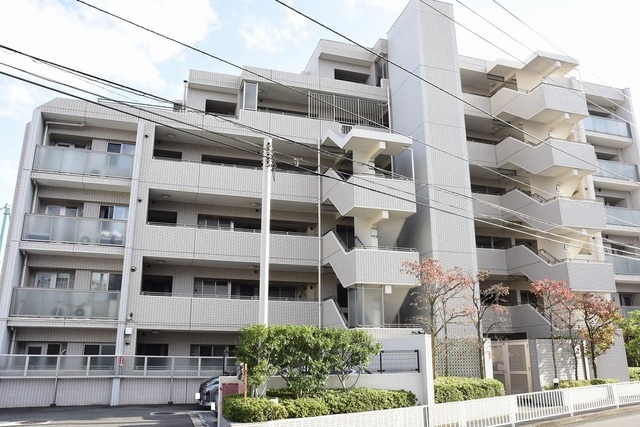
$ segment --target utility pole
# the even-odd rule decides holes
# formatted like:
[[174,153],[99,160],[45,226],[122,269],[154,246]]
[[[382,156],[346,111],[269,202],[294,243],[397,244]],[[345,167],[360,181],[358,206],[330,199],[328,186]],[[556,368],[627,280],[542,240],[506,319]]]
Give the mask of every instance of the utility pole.
[[270,239],[270,215],[271,193],[271,187],[273,159],[272,142],[272,138],[265,138],[263,146],[263,171],[262,194],[261,234],[260,263],[259,305],[259,323],[268,326],[268,303],[269,281]]

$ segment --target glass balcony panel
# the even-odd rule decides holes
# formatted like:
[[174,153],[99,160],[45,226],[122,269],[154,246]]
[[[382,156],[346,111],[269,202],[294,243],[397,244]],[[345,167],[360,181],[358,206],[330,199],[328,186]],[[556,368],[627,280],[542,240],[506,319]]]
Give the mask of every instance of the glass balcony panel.
[[59,149],[53,149],[51,147],[37,146],[34,164],[34,169],[40,170],[61,171],[62,169],[62,163],[63,155],[65,150]]
[[100,239],[100,243],[104,244],[121,245],[122,246],[126,228],[126,223],[121,221],[101,221]]
[[84,373],[86,371],[88,358],[87,356],[67,356],[61,358],[60,369],[67,371],[75,371]]
[[108,163],[107,174],[108,176],[131,177],[132,170],[133,164],[133,157],[125,155],[109,155],[109,159]]
[[627,123],[623,121],[601,117],[594,116],[590,116],[585,118],[583,122],[586,130],[613,135],[625,137],[631,137],[629,127]]
[[45,146],[37,146],[34,164],[34,169],[41,170],[83,174],[88,174],[104,176],[112,176],[129,178],[131,175],[133,160],[133,156],[126,154],[112,153]]
[[623,179],[627,178],[637,182],[638,178],[638,173],[636,165],[602,160],[597,160],[597,166],[598,168],[594,175],[604,177],[619,179]]
[[63,317],[116,319],[119,296],[119,292],[109,291],[82,291],[63,289],[23,288],[14,288],[12,296],[12,302],[10,316],[39,317]]
[[614,225],[618,225],[630,227],[640,227],[640,210],[612,207],[605,207],[605,211],[607,224]]
[[30,355],[28,362],[28,370],[56,370],[57,364],[58,356],[46,356]]
[[25,221],[23,234],[23,238],[27,240],[44,240],[46,241],[51,240],[51,233],[54,216],[45,216],[27,215]]
[[51,240],[55,241],[64,242],[75,242],[76,228],[78,222],[77,218],[67,217],[52,217],[52,227]]
[[85,166],[87,154],[87,151],[83,150],[66,149],[62,149],[63,151],[63,157],[62,157],[60,170],[61,172],[76,173],[80,174],[85,172]]
[[614,273],[624,275],[640,275],[640,258],[636,259],[630,258],[626,258],[622,256],[615,256],[611,254],[605,255],[605,259],[609,262],[613,264]]

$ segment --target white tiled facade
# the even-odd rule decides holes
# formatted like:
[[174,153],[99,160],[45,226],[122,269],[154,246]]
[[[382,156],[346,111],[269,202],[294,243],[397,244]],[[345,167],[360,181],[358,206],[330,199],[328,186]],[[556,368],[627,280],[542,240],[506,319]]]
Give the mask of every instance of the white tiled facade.
[[[640,246],[640,196],[637,166],[640,159],[629,91],[581,82],[567,74],[578,65],[567,57],[538,52],[522,64],[458,56],[454,23],[433,8],[452,17],[451,4],[412,0],[387,35],[371,50],[322,39],[302,74],[248,67],[238,76],[191,70],[184,105],[177,105],[174,111],[56,99],[36,109],[26,131],[2,275],[0,315],[0,354],[82,354],[97,345],[106,354],[129,355],[193,356],[230,349],[243,325],[257,322],[260,263],[263,139],[272,137],[276,164],[272,175],[269,322],[348,327],[401,325],[409,322],[412,310],[406,300],[413,280],[399,271],[402,261],[435,256],[447,267],[491,270],[490,281],[509,284],[511,304],[528,303],[530,281],[541,279],[568,280],[573,289],[611,295],[625,305],[640,305],[640,261],[613,255]],[[470,332],[462,326],[453,333],[464,335]]]

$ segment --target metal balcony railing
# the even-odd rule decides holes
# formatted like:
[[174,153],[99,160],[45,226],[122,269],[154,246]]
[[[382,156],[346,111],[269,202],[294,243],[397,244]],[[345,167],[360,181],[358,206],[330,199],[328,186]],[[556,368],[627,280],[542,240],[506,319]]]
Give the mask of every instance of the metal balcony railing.
[[132,155],[94,151],[88,150],[45,146],[39,145],[36,148],[33,170],[104,176],[108,176],[126,178],[130,178],[132,173],[133,159]]
[[623,121],[595,116],[589,116],[582,120],[586,131],[591,131],[624,137],[631,137],[631,134],[629,124]]
[[33,288],[13,288],[10,312],[10,317],[71,318],[117,319],[120,292],[116,291],[86,291],[67,289]]
[[56,216],[37,214],[26,214],[22,240],[31,240],[55,242],[88,243],[107,245],[124,246],[126,234],[126,221],[106,219]]

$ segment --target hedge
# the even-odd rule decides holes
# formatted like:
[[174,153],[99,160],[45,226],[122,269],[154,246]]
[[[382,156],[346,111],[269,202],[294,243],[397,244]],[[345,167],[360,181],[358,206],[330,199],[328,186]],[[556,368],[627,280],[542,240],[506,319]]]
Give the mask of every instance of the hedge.
[[630,380],[633,381],[640,381],[640,367],[629,367],[629,372]]
[[[614,379],[595,378],[588,380],[561,380],[559,383],[559,388],[571,388],[598,385],[613,383],[616,383],[620,380]],[[550,390],[554,389],[554,385],[543,386],[545,390]]]
[[505,396],[504,385],[497,380],[493,379],[467,378],[461,377],[437,377],[434,382],[435,403],[443,403],[457,401],[487,398],[492,397]]
[[235,395],[224,397],[222,415],[228,420],[234,422],[260,422],[288,418],[297,418],[388,409],[412,406],[416,404],[416,397],[411,391],[397,390],[382,390],[376,389],[354,388],[345,392],[341,390],[323,390],[312,397],[293,399],[288,393],[276,390],[269,390],[267,394],[271,397],[278,397],[279,404],[269,398],[247,398],[245,403],[243,396]]

